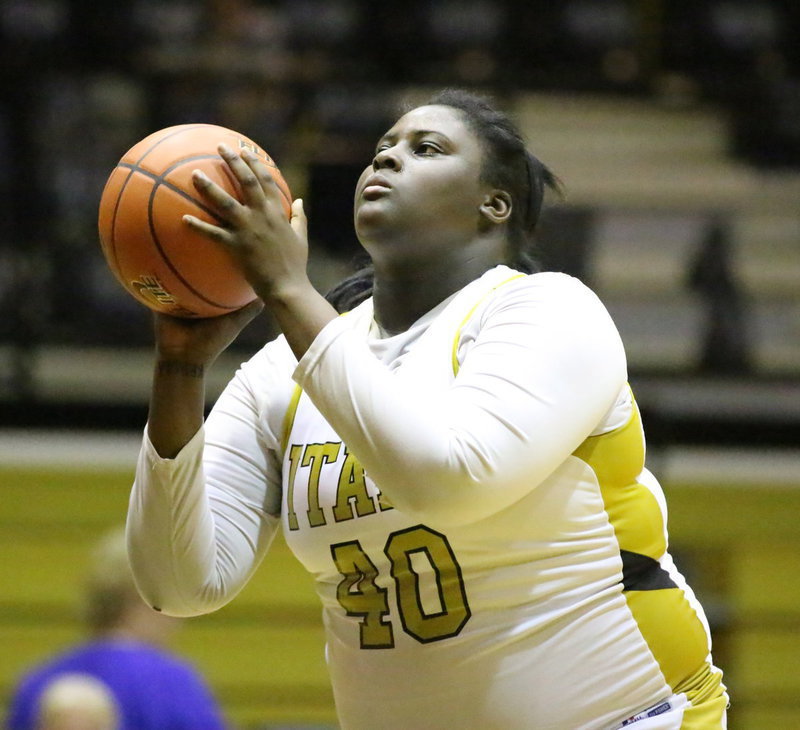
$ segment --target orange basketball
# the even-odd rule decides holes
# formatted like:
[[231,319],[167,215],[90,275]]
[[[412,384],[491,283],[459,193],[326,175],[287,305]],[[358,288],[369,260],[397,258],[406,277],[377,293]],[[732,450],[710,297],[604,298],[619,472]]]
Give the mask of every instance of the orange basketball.
[[141,303],[154,310],[181,317],[207,317],[220,315],[240,308],[255,299],[256,295],[221,244],[210,241],[195,233],[181,219],[186,213],[209,222],[220,222],[197,192],[192,182],[192,171],[198,169],[231,194],[241,199],[240,188],[216,150],[220,142],[237,151],[246,147],[256,153],[268,167],[282,194],[287,218],[291,209],[291,193],[279,170],[269,155],[248,138],[230,129],[210,124],[185,124],[165,128],[150,135],[132,147],[121,159],[109,177],[100,200],[98,221],[100,241],[107,263],[118,280]]

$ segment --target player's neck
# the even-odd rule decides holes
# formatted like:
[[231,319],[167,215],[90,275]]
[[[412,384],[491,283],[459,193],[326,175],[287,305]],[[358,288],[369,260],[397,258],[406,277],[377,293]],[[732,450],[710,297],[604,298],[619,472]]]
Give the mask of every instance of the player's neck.
[[376,267],[375,280],[373,290],[373,306],[375,319],[384,331],[391,335],[406,331],[421,317],[443,301],[494,266],[494,262],[474,260],[465,265],[462,261],[458,267],[451,266],[420,268],[411,267],[381,271]]

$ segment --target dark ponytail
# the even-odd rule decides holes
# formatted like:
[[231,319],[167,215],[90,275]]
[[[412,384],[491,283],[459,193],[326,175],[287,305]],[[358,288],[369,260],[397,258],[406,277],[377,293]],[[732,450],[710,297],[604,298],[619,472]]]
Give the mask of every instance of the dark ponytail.
[[352,310],[372,295],[374,276],[374,271],[371,261],[368,256],[365,254],[354,261],[355,271],[330,289],[325,296],[331,305],[340,313]]

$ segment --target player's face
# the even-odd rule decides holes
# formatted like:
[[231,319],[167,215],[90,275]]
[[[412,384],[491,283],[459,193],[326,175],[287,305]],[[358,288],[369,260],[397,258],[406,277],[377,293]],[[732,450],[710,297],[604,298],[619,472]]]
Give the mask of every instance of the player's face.
[[362,174],[357,184],[355,202],[355,224],[360,240],[376,261],[382,256],[400,257],[404,256],[433,255],[444,246],[457,246],[474,237],[480,223],[479,207],[485,200],[486,186],[479,180],[483,154],[480,143],[457,109],[437,105],[419,107],[404,115],[378,142],[373,163]]

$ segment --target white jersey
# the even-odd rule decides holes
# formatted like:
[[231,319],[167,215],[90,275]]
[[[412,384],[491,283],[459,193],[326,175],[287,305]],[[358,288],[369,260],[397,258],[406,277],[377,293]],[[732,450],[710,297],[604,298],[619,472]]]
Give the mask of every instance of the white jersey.
[[315,578],[327,634],[327,654],[340,722],[346,730],[590,728],[722,728],[726,701],[718,671],[710,664],[710,641],[702,610],[667,554],[666,511],[660,487],[644,467],[644,440],[636,406],[626,382],[625,351],[603,304],[579,281],[558,273],[523,276],[501,265],[455,294],[398,336],[384,337],[373,320],[370,300],[326,326],[298,365],[281,337],[245,364],[221,397],[204,428],[174,460],[159,459],[145,438],[129,513],[130,553],[141,592],[155,606],[180,615],[208,612],[233,598],[259,563],[280,520],[288,544]]

